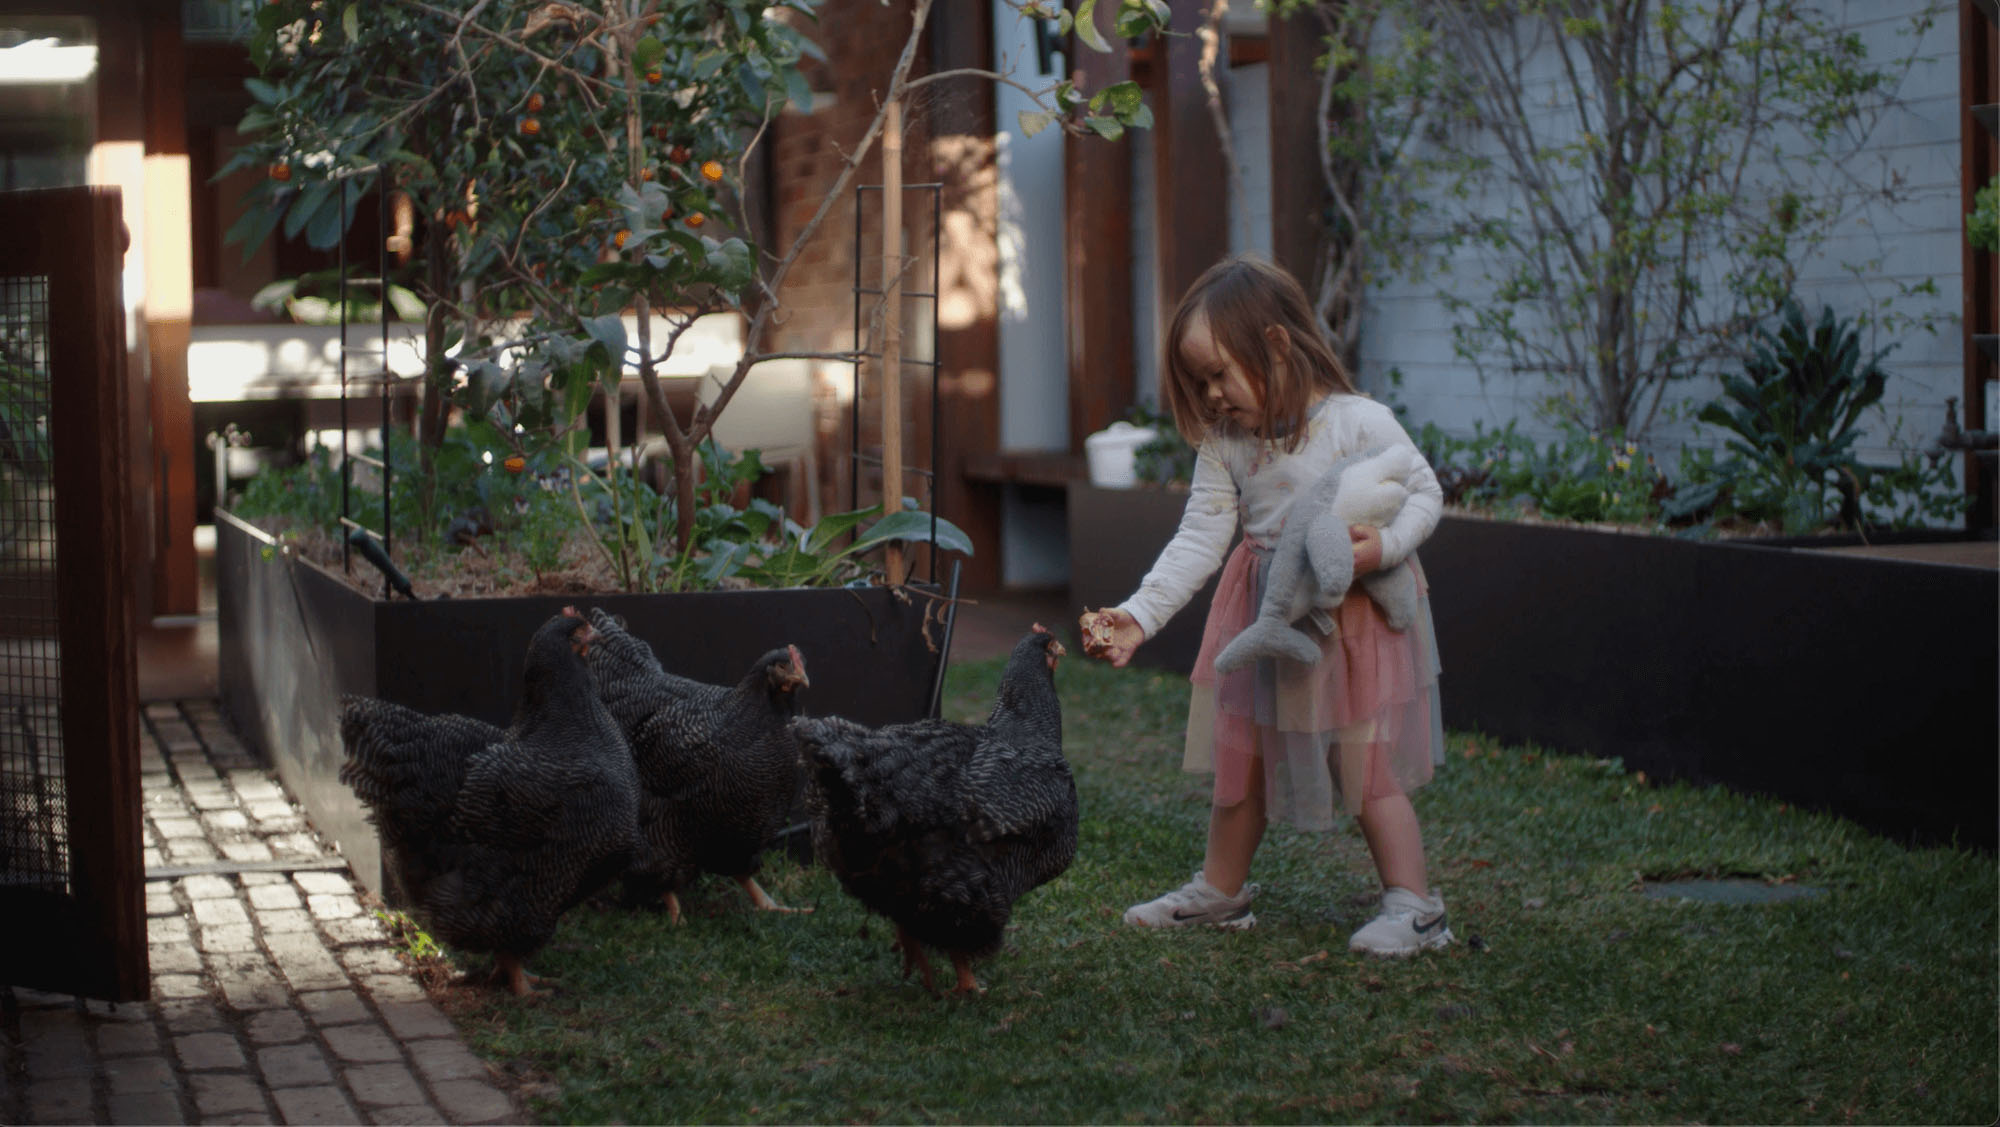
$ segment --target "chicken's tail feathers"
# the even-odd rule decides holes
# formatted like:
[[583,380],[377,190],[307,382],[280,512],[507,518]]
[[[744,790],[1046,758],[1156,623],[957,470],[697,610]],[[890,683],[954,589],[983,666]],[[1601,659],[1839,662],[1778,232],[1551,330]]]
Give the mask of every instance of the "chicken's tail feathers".
[[1260,658],[1285,658],[1306,666],[1316,664],[1321,655],[1320,647],[1306,634],[1274,618],[1259,618],[1244,630],[1214,659],[1216,672],[1225,674],[1243,667]]
[[465,717],[427,715],[390,702],[362,697],[344,697],[340,725],[345,757],[337,776],[378,819],[384,810],[394,809],[401,824],[429,826],[449,817],[451,803],[464,779],[469,757],[505,735],[497,729]]

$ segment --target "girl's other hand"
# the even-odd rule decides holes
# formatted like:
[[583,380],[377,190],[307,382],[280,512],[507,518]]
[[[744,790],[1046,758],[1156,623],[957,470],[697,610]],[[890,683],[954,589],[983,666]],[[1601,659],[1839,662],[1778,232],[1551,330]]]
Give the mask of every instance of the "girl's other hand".
[[1124,667],[1145,638],[1143,630],[1129,613],[1114,608],[1095,611],[1087,611],[1079,618],[1079,627],[1085,656],[1107,660],[1115,667]]
[[1357,577],[1380,569],[1382,557],[1382,544],[1380,530],[1373,526],[1356,524],[1349,527],[1354,555],[1354,573]]

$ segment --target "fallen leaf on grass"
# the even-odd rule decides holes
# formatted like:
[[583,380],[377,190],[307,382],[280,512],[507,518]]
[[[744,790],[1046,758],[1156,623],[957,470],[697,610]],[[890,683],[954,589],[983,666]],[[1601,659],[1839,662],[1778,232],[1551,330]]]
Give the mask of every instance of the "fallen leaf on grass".
[[1324,960],[1329,958],[1329,951],[1322,949],[1312,954],[1303,957],[1298,960],[1299,965],[1305,965]]

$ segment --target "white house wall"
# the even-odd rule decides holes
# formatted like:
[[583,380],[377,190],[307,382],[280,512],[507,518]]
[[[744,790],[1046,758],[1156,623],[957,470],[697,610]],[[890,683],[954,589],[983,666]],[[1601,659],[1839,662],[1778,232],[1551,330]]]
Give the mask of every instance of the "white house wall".
[[[1827,304],[1847,318],[1928,279],[1937,294],[1898,299],[1897,312],[1938,318],[1938,333],[1876,331],[1874,347],[1895,346],[1883,362],[1892,379],[1883,405],[1888,418],[1872,418],[1859,453],[1866,460],[1894,461],[1892,432],[1900,425],[1903,446],[1922,446],[1940,430],[1945,398],[1959,395],[1962,376],[1962,300],[1956,16],[1953,8],[1933,0],[1821,0],[1822,6],[1862,39],[1876,64],[1918,56],[1897,92],[1902,104],[1888,113],[1843,171],[1867,183],[1898,181],[1898,200],[1866,206],[1815,254],[1800,263],[1796,290],[1811,317]],[[1443,286],[1477,301],[1485,271],[1467,255],[1447,271],[1421,279],[1381,278],[1370,293],[1363,333],[1361,380],[1372,393],[1406,404],[1412,425],[1430,422],[1453,434],[1470,435],[1476,422],[1498,425],[1512,418],[1537,433],[1535,404],[1555,386],[1536,375],[1510,378],[1490,373],[1483,383],[1470,364],[1453,353],[1452,316],[1437,295]],[[1718,444],[1714,436],[1684,420],[1717,392],[1712,377],[1678,384],[1652,433],[1652,446],[1669,468],[1679,445],[1692,441]],[[1531,104],[1539,96],[1555,129],[1570,122],[1553,101],[1555,53],[1547,49],[1525,73]],[[1912,16],[1927,9],[1937,17],[1919,42],[1908,33]],[[1504,201],[1492,196],[1468,201],[1467,210],[1496,213]],[[1856,276],[1847,263],[1873,263]],[[1391,371],[1401,373],[1400,386],[1392,386]]]

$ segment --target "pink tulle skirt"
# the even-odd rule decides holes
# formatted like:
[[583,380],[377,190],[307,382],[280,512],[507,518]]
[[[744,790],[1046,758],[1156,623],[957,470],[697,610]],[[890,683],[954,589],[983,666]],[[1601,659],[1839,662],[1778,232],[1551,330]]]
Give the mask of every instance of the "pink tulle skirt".
[[1336,630],[1320,637],[1322,658],[1312,667],[1281,659],[1263,659],[1227,675],[1217,675],[1213,659],[1255,618],[1263,593],[1266,551],[1246,538],[1231,554],[1221,575],[1193,673],[1184,765],[1188,771],[1214,771],[1214,804],[1229,807],[1248,798],[1252,784],[1264,787],[1267,818],[1308,830],[1332,829],[1338,811],[1356,815],[1366,799],[1410,792],[1428,782],[1444,757],[1435,638],[1424,576],[1414,555],[1404,564],[1415,571],[1419,594],[1418,617],[1405,632],[1390,630],[1379,609],[1358,584],[1332,613]]

